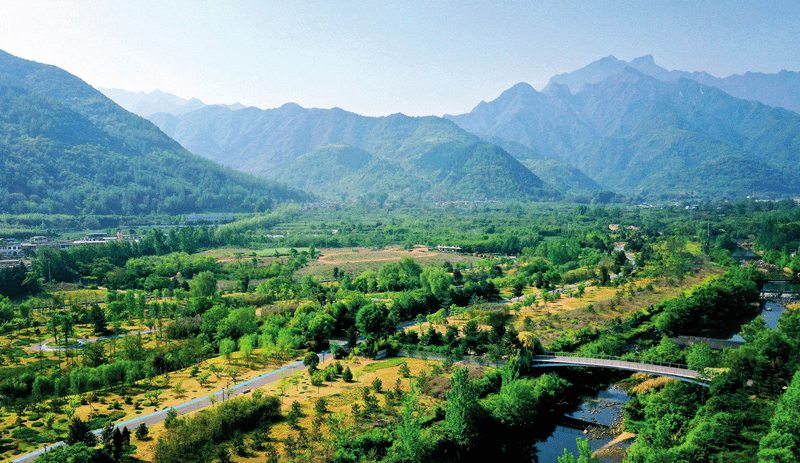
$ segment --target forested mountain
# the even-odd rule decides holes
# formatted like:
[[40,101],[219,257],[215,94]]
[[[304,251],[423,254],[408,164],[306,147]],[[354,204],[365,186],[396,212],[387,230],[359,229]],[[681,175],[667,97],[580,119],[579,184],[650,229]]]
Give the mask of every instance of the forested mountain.
[[264,110],[250,107],[235,111],[221,106],[210,106],[179,116],[160,113],[151,118],[161,129],[194,153],[239,170],[272,179],[277,179],[327,197],[343,198],[385,193],[395,199],[413,200],[430,199],[436,200],[537,199],[554,197],[559,194],[501,148],[464,131],[450,121],[435,117],[410,117],[400,114],[383,117],[366,117],[339,109],[307,109],[294,104],[286,104],[279,108]]
[[[610,72],[609,67],[599,62],[570,76],[554,79],[541,93],[526,84],[517,84],[490,103],[481,102],[471,113],[458,116],[446,116],[467,130],[485,137],[496,137],[520,143],[543,155],[569,162],[604,187],[623,193],[659,198],[682,197],[734,197],[755,194],[774,196],[796,195],[800,188],[800,183],[794,174],[800,162],[796,155],[800,144],[800,115],[789,111],[735,98],[714,87],[709,87],[684,78],[665,82],[646,75],[626,65],[621,72]],[[580,89],[573,94],[567,84]]]
[[[184,114],[208,106],[203,102],[196,98],[185,99],[172,94],[156,90],[149,93],[141,92],[133,92],[121,89],[97,87],[101,92],[126,110],[143,117],[148,118],[154,114],[161,112],[176,115]],[[236,103],[229,105],[224,105],[234,110],[244,108],[242,104]]]
[[567,191],[578,192],[600,191],[604,188],[577,168],[567,162],[539,154],[526,145],[497,137],[486,137],[486,140],[504,149],[544,181],[550,184],[559,186]]
[[271,184],[220,166],[191,154],[148,121],[130,113],[78,78],[56,67],[25,60],[0,51],[0,153],[0,211],[18,213],[34,212],[88,214],[139,214],[153,212],[181,213],[209,210],[244,211],[276,201],[307,199],[308,195],[281,185]]
[[695,81],[704,85],[716,87],[734,97],[747,100],[760,102],[768,106],[779,107],[800,113],[800,73],[783,70],[778,73],[770,74],[749,72],[739,75],[733,75],[723,78],[717,77],[704,72],[691,72],[676,70],[670,71],[656,64],[652,55],[646,55],[628,62],[609,56],[594,62],[574,72],[556,75],[550,81],[567,86],[573,94],[580,92],[586,84],[598,83],[614,75],[620,74],[627,66],[662,81],[673,81],[683,78]]

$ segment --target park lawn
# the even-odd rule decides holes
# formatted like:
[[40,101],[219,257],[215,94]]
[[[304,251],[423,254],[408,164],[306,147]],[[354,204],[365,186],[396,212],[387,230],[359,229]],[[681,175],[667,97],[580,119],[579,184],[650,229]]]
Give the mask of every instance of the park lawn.
[[[125,421],[160,410],[166,409],[220,390],[232,381],[226,374],[221,373],[219,379],[215,374],[210,375],[208,383],[203,387],[196,378],[191,377],[191,367],[185,369],[171,372],[167,381],[167,375],[156,376],[150,384],[145,379],[133,385],[124,385],[72,396],[63,397],[68,404],[73,399],[83,400],[84,404],[77,406],[74,415],[91,422],[93,429],[100,428],[107,419],[112,418],[115,423]],[[38,419],[22,421],[23,427],[37,430],[42,439],[27,438],[13,439],[11,433],[16,427],[17,417],[15,413],[7,411],[0,413],[0,429],[9,430],[2,438],[12,438],[17,446],[14,451],[0,454],[0,458],[6,458],[36,450],[46,444],[62,440],[66,434],[68,417],[63,411],[55,416],[55,432],[48,432],[42,424],[33,426],[33,422],[42,422],[46,413],[34,413],[29,410],[24,415],[37,415]],[[221,356],[206,360],[200,365],[197,377],[209,371],[209,366],[213,364],[225,369],[232,367],[240,369],[235,383],[239,383],[300,360],[299,356],[292,357],[279,365],[263,365],[248,364],[239,352],[233,354],[230,364]],[[153,406],[145,394],[153,391],[161,391],[157,403]],[[155,337],[151,335],[144,335],[147,347],[155,344]],[[55,353],[48,353],[50,358],[55,359]],[[261,349],[256,349],[253,354],[258,355]],[[183,392],[176,390],[178,383]],[[127,396],[131,404],[126,403]]]
[[[561,337],[586,327],[602,330],[608,320],[619,317],[623,319],[634,312],[654,305],[666,299],[678,296],[694,285],[718,277],[724,269],[714,266],[704,266],[694,274],[686,275],[685,279],[679,284],[664,278],[652,278],[635,280],[622,287],[609,287],[587,286],[582,297],[571,297],[563,293],[560,298],[546,303],[538,295],[536,305],[524,306],[517,310],[509,312],[512,318],[509,324],[519,331],[533,331],[546,348]],[[470,320],[481,315],[476,311],[468,310],[462,314],[448,316],[447,323],[461,329]],[[429,330],[432,325],[426,321],[405,329],[421,332]],[[541,290],[534,288],[526,288],[524,294],[539,294]],[[480,325],[483,330],[491,329],[488,325]],[[526,327],[525,320],[530,316],[530,322]],[[443,332],[445,327],[438,327],[439,331]],[[653,289],[647,289],[648,284],[652,285]]]
[[104,301],[108,290],[98,289],[70,289],[68,290],[54,291],[53,295],[61,299],[64,305],[80,304]]
[[[514,324],[521,332],[526,316],[531,318],[533,330],[544,345],[548,346],[567,333],[585,328],[602,329],[610,319],[619,318],[624,319],[637,311],[647,308],[667,299],[679,296],[692,286],[717,277],[722,273],[722,269],[707,265],[694,274],[688,275],[679,285],[665,278],[636,280],[618,288],[588,286],[583,297],[566,297],[550,302],[545,305],[524,307],[516,315]],[[648,285],[652,285],[653,290],[647,289]]]
[[[407,392],[411,390],[411,383],[416,375],[424,370],[430,375],[431,367],[441,362],[408,358],[377,361],[358,358],[353,358],[339,361],[344,367],[350,367],[354,375],[353,383],[346,383],[338,376],[334,382],[327,382],[318,389],[311,384],[308,372],[300,372],[261,388],[264,394],[279,396],[282,401],[282,413],[286,417],[294,400],[301,402],[304,417],[299,420],[300,427],[310,431],[315,414],[314,407],[316,399],[322,397],[326,399],[328,412],[326,416],[341,414],[351,419],[353,402],[363,406],[361,388],[370,387],[376,378],[381,380],[383,392],[375,395],[383,407],[386,390],[395,388],[396,382],[400,378],[400,388]],[[269,441],[276,447],[282,462],[285,458],[284,439],[290,435],[297,439],[299,433],[284,420],[271,426]],[[157,441],[164,431],[163,422],[150,427],[150,439],[142,442],[134,442],[137,446],[135,456],[145,461],[152,462]],[[233,455],[234,461],[252,463],[264,461],[264,453],[251,450],[248,445],[248,455],[244,456]],[[444,375],[436,377],[434,382],[438,388],[432,390],[442,398],[444,389],[449,388],[449,380]],[[438,400],[428,396],[419,396],[423,408],[430,409]],[[412,378],[402,378],[399,372],[400,366],[404,361],[408,364]],[[320,370],[335,361],[330,359],[319,365]],[[329,431],[325,424],[322,429],[323,436]],[[250,435],[245,437],[246,446],[250,441]],[[481,372],[482,368],[470,367]]]

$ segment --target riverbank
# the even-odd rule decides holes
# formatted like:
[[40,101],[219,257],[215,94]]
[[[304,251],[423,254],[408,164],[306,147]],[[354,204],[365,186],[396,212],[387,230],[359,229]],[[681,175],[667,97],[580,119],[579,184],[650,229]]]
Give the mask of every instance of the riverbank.
[[599,391],[595,396],[585,396],[577,411],[567,416],[590,424],[583,430],[572,429],[564,426],[558,426],[551,436],[544,442],[537,444],[539,463],[557,463],[559,457],[564,454],[564,449],[574,454],[578,453],[576,439],[587,439],[594,453],[601,452],[596,455],[604,463],[620,463],[630,442],[631,438],[619,439],[625,434],[622,430],[623,415],[622,406],[631,398],[626,392],[614,384],[603,390]]

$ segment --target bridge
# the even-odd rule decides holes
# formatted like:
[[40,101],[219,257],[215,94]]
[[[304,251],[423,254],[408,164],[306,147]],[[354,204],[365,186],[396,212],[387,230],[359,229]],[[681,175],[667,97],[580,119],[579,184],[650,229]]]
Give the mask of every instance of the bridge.
[[592,355],[559,352],[533,356],[533,367],[594,367],[618,369],[645,373],[668,377],[709,387],[708,378],[704,378],[700,372],[690,369],[687,365],[644,360],[640,359],[632,359],[603,355]]
[[[531,367],[539,367],[543,368],[554,367],[593,367],[618,369],[639,372],[668,377],[708,387],[712,376],[690,369],[687,365],[618,357],[605,355],[595,355],[560,352],[532,356],[533,363]],[[417,352],[398,351],[397,356],[403,357],[422,358],[444,361],[447,357],[427,353],[421,354]],[[490,363],[480,358],[464,357],[460,360],[469,363],[484,365]],[[498,368],[506,363],[502,361],[498,361],[494,363]]]

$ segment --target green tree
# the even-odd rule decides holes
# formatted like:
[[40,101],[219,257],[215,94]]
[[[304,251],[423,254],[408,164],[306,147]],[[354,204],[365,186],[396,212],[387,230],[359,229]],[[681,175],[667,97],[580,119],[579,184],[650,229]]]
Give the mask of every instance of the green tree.
[[220,352],[225,358],[228,363],[230,363],[233,354],[236,350],[236,341],[230,338],[225,338],[220,341]]
[[66,445],[71,445],[79,443],[82,443],[89,447],[94,447],[97,443],[97,438],[92,432],[87,423],[86,423],[76,416],[77,417],[73,417],[68,428],[68,434],[65,440]]
[[456,368],[450,380],[451,388],[447,395],[447,408],[445,416],[445,426],[451,434],[455,443],[467,449],[471,446],[478,434],[478,425],[482,417],[483,411],[478,401],[478,396],[469,382],[469,371],[465,368]]
[[587,439],[576,438],[576,442],[579,452],[578,458],[576,460],[575,456],[564,449],[564,455],[558,458],[558,463],[600,463],[600,460],[592,455],[592,450]]
[[93,463],[103,458],[96,449],[82,442],[78,442],[72,445],[55,448],[38,456],[35,460],[40,463]]
[[769,433],[760,441],[758,456],[759,462],[768,463],[786,463],[800,461],[800,370],[794,376],[786,391],[780,399],[776,410],[771,420]]
[[353,378],[353,374],[348,365],[344,370],[342,374],[342,380],[346,382],[352,382]]
[[104,364],[107,360],[105,349],[105,343],[101,341],[97,341],[84,344],[82,351],[83,363],[86,366],[94,368]]
[[229,338],[236,340],[244,336],[255,333],[259,327],[255,313],[255,307],[250,307],[243,307],[232,310],[227,316],[218,323],[216,333],[218,339]]
[[241,338],[239,344],[240,350],[244,356],[247,362],[249,363],[254,349],[254,339],[250,336],[246,336]]
[[136,429],[134,434],[137,440],[144,441],[142,440],[148,439],[147,438],[149,434],[149,430],[147,426],[143,421]]
[[391,320],[389,316],[389,311],[383,303],[371,303],[360,308],[356,316],[356,323],[359,329],[363,334],[368,335],[373,334],[378,335],[394,329],[395,324]]
[[107,322],[105,312],[103,309],[96,304],[93,304],[90,314],[90,318],[94,328],[94,333],[102,335],[107,331]]
[[305,356],[303,360],[303,364],[308,367],[310,375],[315,371],[320,362],[317,354],[313,352],[308,352]]
[[200,273],[193,278],[190,284],[190,295],[193,297],[209,297],[213,296],[217,289],[217,279],[213,272],[206,271]]
[[321,345],[328,339],[329,339],[335,328],[336,320],[327,310],[319,310],[309,322],[306,336],[309,341],[313,341],[314,345]]
[[389,456],[389,461],[408,462],[416,462],[425,461],[431,450],[431,444],[423,432],[423,420],[417,411],[418,403],[416,392],[412,391],[412,393],[405,396],[403,407],[400,413],[401,419],[399,423],[394,429],[394,440],[391,447],[388,452]]
[[375,378],[372,382],[372,387],[375,392],[378,393],[382,392],[382,382],[379,378]]
[[313,386],[318,388],[318,392],[319,392],[319,388],[323,385],[325,380],[325,376],[323,372],[320,372],[312,373],[312,370],[309,370],[311,378],[310,379]]
[[428,267],[423,269],[420,275],[420,282],[423,289],[441,301],[442,301],[448,296],[450,288],[453,282],[453,278],[444,268]]

